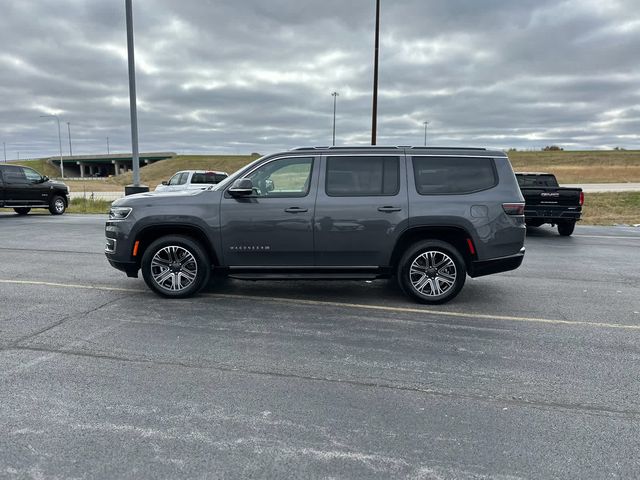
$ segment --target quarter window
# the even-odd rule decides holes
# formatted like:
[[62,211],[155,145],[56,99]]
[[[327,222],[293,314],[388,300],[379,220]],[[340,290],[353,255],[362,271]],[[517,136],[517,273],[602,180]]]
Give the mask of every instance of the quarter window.
[[487,158],[445,157],[413,157],[413,165],[416,188],[419,194],[425,195],[436,194],[464,194],[488,189],[498,184],[493,159]]
[[359,156],[347,157],[327,157],[326,192],[328,196],[392,196],[397,194],[399,190],[399,157],[373,156]]
[[284,158],[270,162],[260,167],[246,177],[252,180],[254,190],[254,197],[303,197],[307,195],[309,191],[313,162],[313,158]]

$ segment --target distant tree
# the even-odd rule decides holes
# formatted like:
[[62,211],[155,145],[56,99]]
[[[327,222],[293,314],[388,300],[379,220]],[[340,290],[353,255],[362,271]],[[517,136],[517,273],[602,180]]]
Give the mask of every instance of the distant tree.
[[618,151],[622,151],[626,150],[625,148],[621,147],[616,147],[612,150]]
[[261,156],[260,153],[254,152],[252,152],[251,154],[252,158],[254,156],[259,157]]
[[556,145],[552,145],[550,146],[546,146],[541,150],[544,151],[562,151],[563,149],[563,148]]
[[517,148],[512,147],[508,149],[508,152],[517,152]]

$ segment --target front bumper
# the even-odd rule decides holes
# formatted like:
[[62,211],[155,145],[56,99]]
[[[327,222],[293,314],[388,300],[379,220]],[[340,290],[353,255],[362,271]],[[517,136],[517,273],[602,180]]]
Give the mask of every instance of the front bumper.
[[517,269],[522,263],[525,253],[525,248],[523,247],[518,254],[488,260],[472,262],[468,270],[469,277],[478,277]]

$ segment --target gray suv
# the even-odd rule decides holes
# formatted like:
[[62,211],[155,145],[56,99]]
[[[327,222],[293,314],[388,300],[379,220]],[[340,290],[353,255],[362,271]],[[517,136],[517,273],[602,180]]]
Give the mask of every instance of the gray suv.
[[403,291],[417,301],[432,304],[448,302],[460,292],[468,273],[472,278],[519,268],[524,256],[524,200],[505,152],[466,148],[378,147],[307,147],[261,157],[208,190],[138,194],[114,201],[106,225],[106,256],[112,266],[135,278],[139,270],[150,289],[163,296],[177,298],[191,296],[207,285],[213,270],[233,278],[252,280],[319,279],[370,279],[396,276]]

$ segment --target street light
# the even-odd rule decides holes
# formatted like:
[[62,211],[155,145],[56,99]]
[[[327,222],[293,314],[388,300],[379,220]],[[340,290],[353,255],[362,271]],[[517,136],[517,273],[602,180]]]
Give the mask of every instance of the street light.
[[7,143],[3,142],[4,158],[5,163],[7,162],[6,151],[6,144]]
[[109,137],[107,135],[106,140],[107,150],[107,154],[110,154]]
[[428,145],[427,144],[427,127],[429,123],[430,122],[426,121],[424,123],[424,146]]
[[376,146],[377,136],[377,115],[378,93],[378,75],[379,41],[380,17],[380,0],[376,0],[376,11],[375,34],[374,66],[373,95],[372,118],[372,139],[371,144]]
[[334,99],[333,106],[333,146],[335,146],[335,141],[336,133],[335,135],[336,129],[336,108],[337,98],[339,95],[339,93],[335,91],[330,95],[332,95]]
[[70,122],[66,122],[68,127],[68,131],[69,147],[70,156],[72,157],[73,156],[72,151],[71,137],[70,128]]
[[125,0],[127,40],[128,61],[129,86],[132,150],[133,184],[125,187],[125,195],[133,194],[148,191],[148,187],[140,185],[138,138],[137,109],[136,91],[135,70],[134,47],[133,12],[132,11],[132,0]]
[[59,146],[60,164],[61,174],[61,178],[65,179],[64,178],[64,169],[62,152],[61,139],[60,120],[58,116],[54,114],[50,114],[52,115],[42,115],[39,117],[43,118],[47,118],[51,117],[56,119],[58,128]]

